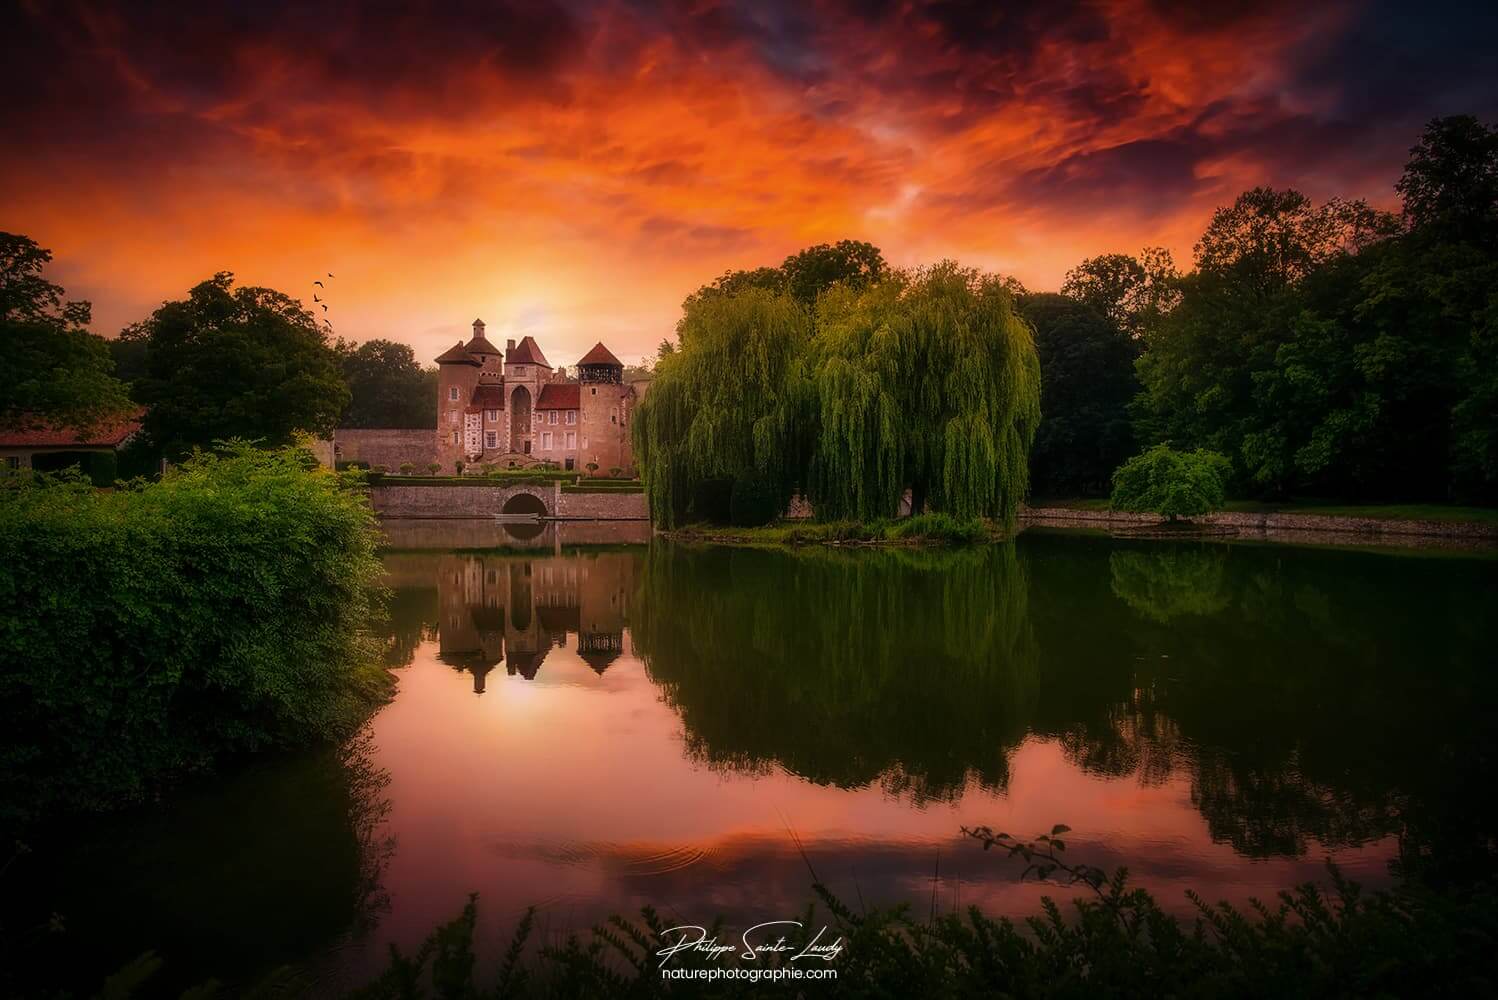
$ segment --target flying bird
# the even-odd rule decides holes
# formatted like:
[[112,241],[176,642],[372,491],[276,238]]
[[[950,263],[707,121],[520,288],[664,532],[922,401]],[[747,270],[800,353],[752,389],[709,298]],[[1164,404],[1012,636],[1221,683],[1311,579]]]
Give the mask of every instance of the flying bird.
[[322,302],[322,301],[314,292],[314,302],[318,302],[318,303]]
[[321,280],[316,280],[312,283],[319,287],[325,287]]
[[328,306],[326,304],[322,304],[322,307],[325,312],[328,310]]
[[335,277],[331,272],[327,272],[327,277],[331,278]]

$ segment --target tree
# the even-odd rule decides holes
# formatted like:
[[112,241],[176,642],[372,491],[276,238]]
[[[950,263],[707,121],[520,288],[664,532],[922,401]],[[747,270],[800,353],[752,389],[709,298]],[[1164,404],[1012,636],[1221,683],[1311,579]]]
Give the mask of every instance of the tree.
[[1165,445],[1158,445],[1126,462],[1114,473],[1111,507],[1121,511],[1158,513],[1173,522],[1180,517],[1199,516],[1222,508],[1225,502],[1226,485],[1231,473],[1231,465],[1223,456],[1211,451],[1177,452]]
[[43,277],[43,269],[52,259],[52,253],[25,236],[0,232],[0,349],[5,353],[7,374],[0,382],[0,424],[13,427],[29,427],[47,424],[85,427],[128,411],[132,405],[124,384],[115,378],[107,343],[86,329],[92,317],[89,302],[63,300],[64,289]]
[[436,426],[436,369],[422,369],[409,345],[376,338],[357,346],[341,340],[335,345],[343,375],[349,387],[351,400],[340,421],[340,426],[352,428],[396,428],[427,429]]
[[1033,329],[1041,376],[1041,419],[1030,457],[1031,490],[1041,496],[1094,496],[1106,493],[1112,472],[1136,450],[1127,407],[1140,388],[1133,367],[1141,346],[1114,322],[1085,302],[1048,292],[1021,299],[1020,313]]
[[735,477],[756,468],[769,477],[782,500],[788,499],[803,472],[800,454],[803,425],[794,415],[804,411],[809,389],[801,369],[811,321],[807,311],[787,295],[755,286],[733,294],[693,295],[687,299],[679,327],[680,347],[658,361],[652,387],[637,409],[631,428],[634,453],[646,486],[653,520],[670,527],[686,514],[703,481]]
[[299,431],[325,436],[331,433],[351,396],[338,367],[338,357],[312,315],[295,300],[272,289],[245,286],[234,290],[232,274],[222,272],[193,288],[185,300],[166,303],[146,321],[149,374],[137,383],[141,400],[149,406],[145,429],[170,454],[178,455],[221,439],[241,438],[275,446],[289,443]]
[[813,305],[821,294],[838,283],[854,289],[862,289],[883,279],[888,275],[889,269],[878,247],[864,241],[842,240],[833,245],[822,244],[807,248],[787,257],[780,267],[786,291],[805,305]]
[[1438,228],[1451,238],[1480,242],[1491,240],[1498,231],[1498,129],[1487,127],[1471,116],[1455,116],[1431,120],[1416,146],[1395,189],[1403,196],[1405,218],[1416,228]]
[[1180,295],[1177,287],[1180,276],[1169,251],[1163,248],[1144,248],[1138,258],[1123,254],[1107,254],[1085,260],[1066,274],[1061,290],[1062,294],[1093,307],[1119,328],[1136,337],[1146,337],[1155,329],[1163,316],[1178,303]]

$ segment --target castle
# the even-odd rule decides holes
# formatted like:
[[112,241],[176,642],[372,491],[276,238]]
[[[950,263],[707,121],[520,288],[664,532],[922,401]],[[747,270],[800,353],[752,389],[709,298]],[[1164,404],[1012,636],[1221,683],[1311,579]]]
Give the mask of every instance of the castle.
[[636,388],[623,380],[623,364],[600,342],[577,362],[575,379],[553,369],[532,337],[507,341],[503,354],[485,338],[483,320],[474,320],[472,339],[458,343],[435,359],[438,367],[437,461],[449,472],[458,462],[524,469],[548,461],[558,468],[609,474],[612,468],[634,473],[628,421],[638,398]]

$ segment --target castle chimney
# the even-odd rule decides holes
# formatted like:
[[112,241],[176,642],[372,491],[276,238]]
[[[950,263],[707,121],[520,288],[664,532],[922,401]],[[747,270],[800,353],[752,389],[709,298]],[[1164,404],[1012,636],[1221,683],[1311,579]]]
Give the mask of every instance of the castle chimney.
[[516,346],[516,341],[513,339],[508,339],[506,343],[507,345],[507,351],[513,351]]
[[475,338],[476,337],[482,338],[485,330],[485,325],[481,319],[476,319],[472,324]]

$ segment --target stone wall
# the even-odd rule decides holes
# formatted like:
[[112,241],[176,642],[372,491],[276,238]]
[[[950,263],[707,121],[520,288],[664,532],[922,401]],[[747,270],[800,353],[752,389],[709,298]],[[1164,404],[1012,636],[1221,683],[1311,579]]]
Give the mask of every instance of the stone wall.
[[[647,521],[633,520],[587,521],[546,521],[541,532],[533,536],[520,538],[492,518],[386,518],[381,521],[385,547],[399,550],[430,550],[512,548],[548,549],[571,546],[638,544],[649,543],[652,528]],[[414,581],[416,585],[432,585],[430,571]],[[398,572],[390,585],[400,585],[405,582]],[[397,569],[387,561],[387,571]]]
[[437,460],[436,434],[432,429],[340,429],[335,431],[333,440],[337,462],[358,462],[369,466],[383,465],[391,472],[397,472],[402,464],[409,463],[424,472],[429,464]]
[[645,493],[571,493],[563,491],[560,495],[557,517],[566,519],[587,520],[648,520],[649,514]]
[[[1374,536],[1398,535],[1498,540],[1498,526],[1492,523],[1347,517],[1293,513],[1262,513],[1221,512],[1191,519],[1192,523],[1232,528],[1247,533],[1273,533],[1294,531]],[[1062,508],[1026,508],[1021,509],[1020,521],[1062,526],[1073,524],[1080,526],[1135,526],[1157,524],[1162,520],[1158,515]]]
[[383,518],[456,518],[491,517],[501,512],[506,502],[519,492],[531,493],[541,498],[550,516],[566,520],[648,520],[648,507],[643,493],[562,493],[559,482],[537,487],[498,485],[375,485],[369,489],[372,507]]

